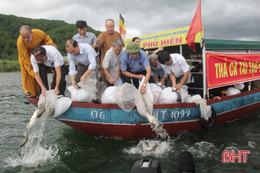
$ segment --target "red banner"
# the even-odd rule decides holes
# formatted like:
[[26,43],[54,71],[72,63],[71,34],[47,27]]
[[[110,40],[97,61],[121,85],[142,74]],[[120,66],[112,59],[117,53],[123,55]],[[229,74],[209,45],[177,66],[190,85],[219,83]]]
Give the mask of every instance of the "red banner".
[[259,79],[260,81],[260,54],[224,54],[220,53],[206,52],[206,53],[207,85],[208,88],[213,88],[222,86],[231,85],[237,83],[255,80]]

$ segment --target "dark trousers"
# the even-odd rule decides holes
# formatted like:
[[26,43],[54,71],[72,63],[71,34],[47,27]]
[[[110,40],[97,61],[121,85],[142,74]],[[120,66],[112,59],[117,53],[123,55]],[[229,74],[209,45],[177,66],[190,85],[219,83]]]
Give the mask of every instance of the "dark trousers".
[[83,75],[88,69],[89,65],[86,66],[80,63],[78,63],[77,68],[77,73],[75,77],[75,81],[76,83],[80,82],[80,79]]
[[[53,79],[51,86],[51,89],[54,89],[56,85],[56,73],[55,68],[46,66],[43,64],[38,64],[39,66],[39,71],[41,79],[46,89],[49,89],[48,83],[48,79],[47,74],[48,70],[50,69],[54,70],[54,74]],[[68,71],[66,66],[64,65],[62,65],[61,68],[61,79],[59,87],[60,94],[63,95],[64,95],[64,94],[66,87],[66,82],[65,77],[67,73],[67,71]]]
[[[133,84],[138,90],[139,86],[139,79],[135,78],[128,77],[124,75],[123,76],[122,72],[120,76],[124,84],[126,82],[131,84],[133,82]],[[137,75],[141,74],[145,76],[146,74],[146,70],[142,70],[142,71],[135,73],[134,73],[130,71],[127,72],[129,72]],[[155,83],[155,81],[153,77],[154,76],[150,76],[149,82],[151,83]],[[132,78],[132,82],[131,81]]]

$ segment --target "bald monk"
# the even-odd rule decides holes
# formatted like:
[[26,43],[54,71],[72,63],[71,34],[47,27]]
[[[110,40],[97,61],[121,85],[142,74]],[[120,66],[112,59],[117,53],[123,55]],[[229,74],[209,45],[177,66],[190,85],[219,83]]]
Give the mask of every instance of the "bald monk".
[[23,89],[25,93],[25,97],[36,97],[39,92],[39,86],[36,81],[35,78],[33,69],[30,60],[31,53],[32,49],[40,45],[52,45],[56,47],[56,46],[52,41],[49,36],[42,31],[38,29],[32,29],[27,25],[22,25],[19,30],[20,34],[20,35],[17,40],[18,57],[19,59],[21,70],[22,79]]

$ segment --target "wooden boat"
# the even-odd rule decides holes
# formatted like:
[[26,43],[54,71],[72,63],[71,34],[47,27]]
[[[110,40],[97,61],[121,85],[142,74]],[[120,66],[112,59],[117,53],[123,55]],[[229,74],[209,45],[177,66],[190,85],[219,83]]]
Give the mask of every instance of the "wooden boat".
[[[240,76],[239,80],[234,76],[229,76],[230,79],[221,84],[215,83],[210,86],[211,79],[207,78],[212,70],[218,69],[214,67],[210,67],[207,58],[209,57],[208,52],[212,55],[217,56],[222,56],[220,52],[224,52],[224,55],[228,54],[232,57],[237,57],[234,55],[240,54],[244,57],[248,57],[247,62],[255,62],[254,57],[260,57],[260,42],[242,41],[218,40],[203,40],[203,47],[200,51],[202,55],[204,83],[203,92],[208,104],[212,106],[212,117],[207,122],[200,117],[200,107],[193,103],[158,104],[154,105],[153,116],[157,117],[159,121],[163,124],[163,127],[167,132],[170,135],[185,131],[199,131],[241,118],[251,113],[260,111],[260,89],[249,89],[242,93],[230,96],[225,96],[220,100],[207,98],[208,92],[211,88],[224,86],[242,82],[248,82],[250,87],[251,82],[260,78],[260,63],[257,63],[255,75],[249,75],[249,77]],[[140,116],[135,107],[130,112],[126,112],[117,105],[111,104],[102,104],[73,102],[69,110],[56,119],[78,130],[97,137],[130,139],[147,138],[152,137],[156,135],[152,129],[146,118]],[[34,103],[38,102],[34,99],[30,99],[30,102]],[[181,48],[185,49],[184,44]]]

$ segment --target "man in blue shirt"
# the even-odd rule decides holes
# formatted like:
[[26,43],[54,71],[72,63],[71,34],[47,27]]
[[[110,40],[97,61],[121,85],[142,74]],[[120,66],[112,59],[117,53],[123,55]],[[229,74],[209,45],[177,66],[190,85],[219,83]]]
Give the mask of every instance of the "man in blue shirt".
[[[78,89],[77,84],[80,81],[87,79],[87,78],[91,72],[95,70],[96,66],[96,61],[95,56],[96,58],[96,53],[94,49],[88,44],[85,44],[77,43],[77,41],[70,39],[71,40],[67,40],[65,47],[68,53],[69,69],[69,74],[71,77],[71,82],[74,87]],[[76,71],[75,63],[78,62],[78,66]]]
[[91,33],[92,32],[87,32],[87,25],[86,21],[85,21],[80,20],[76,22],[76,26],[78,30],[79,33],[75,35],[74,35],[72,39],[77,41],[79,43],[84,43],[88,44],[92,46],[96,40],[96,38],[95,34]]
[[133,83],[137,89],[139,86],[139,80],[141,80],[145,75],[145,79],[140,89],[142,94],[146,92],[146,85],[148,82],[150,78],[151,74],[151,69],[149,61],[147,56],[145,52],[141,50],[141,49],[137,43],[133,42],[132,42],[127,45],[127,46],[124,54],[122,55],[121,60],[121,69],[122,73],[121,77],[123,82],[125,83],[126,82],[131,83],[131,79],[132,79]]

